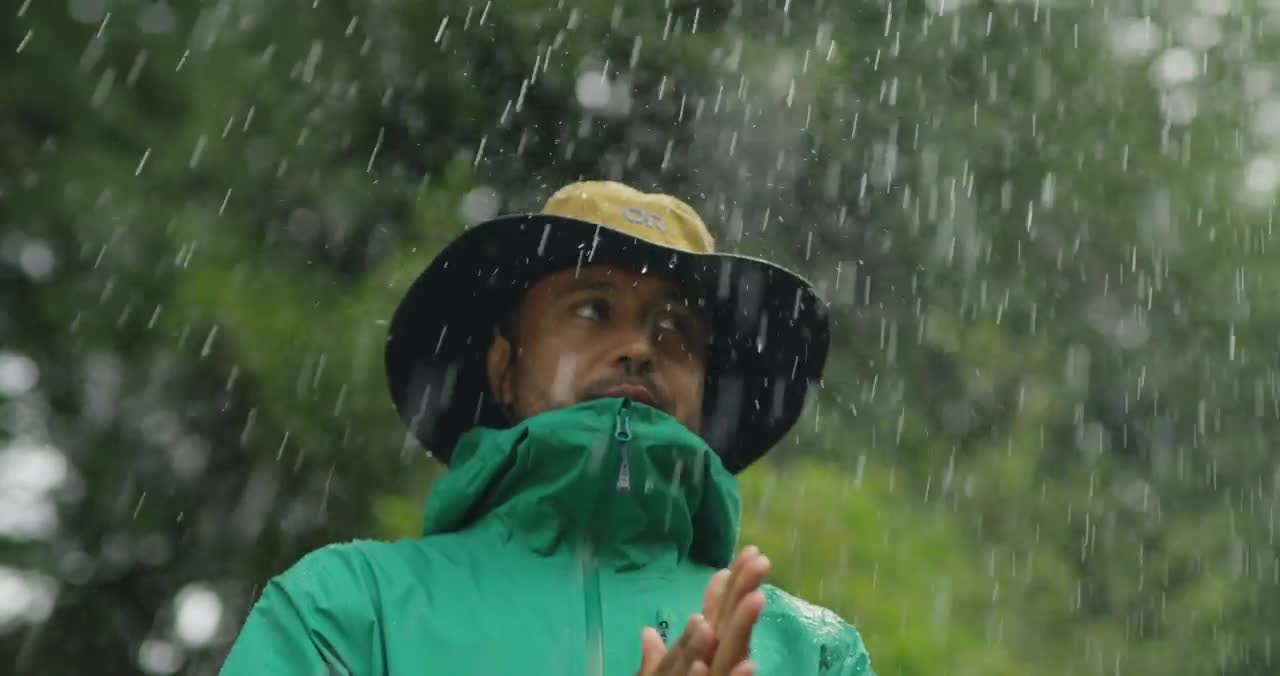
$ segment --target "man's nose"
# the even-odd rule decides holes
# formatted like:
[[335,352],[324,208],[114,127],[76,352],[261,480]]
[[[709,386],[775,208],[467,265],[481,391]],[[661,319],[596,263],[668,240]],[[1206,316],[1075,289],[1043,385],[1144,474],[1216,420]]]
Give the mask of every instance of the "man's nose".
[[653,369],[656,352],[654,338],[649,331],[642,327],[620,327],[616,339],[617,343],[612,357],[613,361],[621,366],[629,373],[644,373]]

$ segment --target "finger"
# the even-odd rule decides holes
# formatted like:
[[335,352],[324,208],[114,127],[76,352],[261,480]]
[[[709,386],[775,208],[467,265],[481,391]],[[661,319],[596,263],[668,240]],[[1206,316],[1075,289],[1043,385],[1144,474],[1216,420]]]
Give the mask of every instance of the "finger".
[[687,674],[698,660],[702,658],[706,642],[710,631],[703,617],[699,614],[695,614],[690,620],[681,636],[676,643],[665,655],[655,672],[655,676],[661,676]]
[[748,594],[759,589],[764,579],[771,569],[771,560],[762,553],[746,565],[743,570],[737,592],[739,601]]
[[756,670],[755,664],[749,660],[745,660],[734,667],[734,669],[730,672],[730,676],[755,676]]
[[714,654],[710,672],[714,676],[726,676],[733,673],[733,669],[743,661],[749,658],[749,646],[755,623],[759,616],[759,598],[754,594],[748,596],[740,607],[732,627],[726,630],[723,640]]
[[711,626],[716,626],[718,612],[721,600],[725,592],[731,572],[727,567],[718,571],[711,577],[704,592],[703,613]]
[[717,676],[730,673],[731,668],[749,657],[750,639],[755,625],[763,609],[765,599],[763,592],[757,590],[746,595],[736,608],[734,615],[730,620],[726,630],[718,633],[719,642],[711,667],[711,673]]
[[731,606],[737,603],[739,597],[737,592],[740,582],[743,569],[760,554],[757,546],[749,545],[741,551],[732,563],[724,592],[721,596],[716,615],[717,620],[715,626],[718,631],[732,614]]
[[642,657],[640,672],[641,676],[646,676],[652,672],[666,655],[667,649],[657,631],[651,627],[645,627],[642,631],[641,643]]
[[709,672],[709,667],[705,661],[701,660],[696,660],[689,671],[689,676],[708,676]]
[[743,564],[729,584],[721,604],[717,623],[715,627],[718,634],[724,631],[736,611],[737,605],[749,594],[757,590],[771,567],[770,559],[757,551],[756,555],[751,557]]

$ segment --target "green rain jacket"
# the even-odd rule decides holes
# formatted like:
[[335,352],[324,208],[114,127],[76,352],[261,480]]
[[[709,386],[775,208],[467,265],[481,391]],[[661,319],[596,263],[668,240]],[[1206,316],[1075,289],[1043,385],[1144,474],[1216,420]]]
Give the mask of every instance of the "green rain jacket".
[[[641,662],[641,628],[652,625],[672,644],[701,605],[707,580],[733,558],[741,508],[735,479],[701,439],[664,412],[620,399],[599,399],[534,416],[510,429],[475,428],[460,440],[451,459],[452,469],[436,481],[427,502],[425,537],[394,542],[361,541],[316,549],[268,584],[249,616],[221,672],[226,675],[405,675],[634,676]],[[874,676],[858,631],[835,614],[766,585],[766,603],[749,648],[761,676]]]

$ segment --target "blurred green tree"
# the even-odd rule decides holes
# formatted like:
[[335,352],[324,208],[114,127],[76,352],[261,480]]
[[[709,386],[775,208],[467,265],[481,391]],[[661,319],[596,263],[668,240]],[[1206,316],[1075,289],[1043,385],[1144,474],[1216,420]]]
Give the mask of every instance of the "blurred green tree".
[[[436,465],[406,437],[384,394],[380,344],[399,292],[441,246],[477,219],[536,206],[558,185],[583,176],[614,178],[688,198],[715,227],[722,247],[803,268],[832,303],[838,334],[826,380],[797,432],[744,478],[745,537],[775,553],[778,584],[838,610],[862,629],[880,673],[1272,673],[1269,627],[1278,619],[1274,438],[1280,414],[1275,338],[1280,306],[1271,214],[1280,173],[1274,2],[754,0],[624,2],[162,2],[77,0],[66,3],[21,2],[0,31],[0,279],[0,512],[0,572],[0,588],[16,600],[0,607],[0,662],[18,673],[213,673],[259,585],[321,542],[415,535]],[[211,628],[183,624],[181,599],[211,591],[223,610]]]

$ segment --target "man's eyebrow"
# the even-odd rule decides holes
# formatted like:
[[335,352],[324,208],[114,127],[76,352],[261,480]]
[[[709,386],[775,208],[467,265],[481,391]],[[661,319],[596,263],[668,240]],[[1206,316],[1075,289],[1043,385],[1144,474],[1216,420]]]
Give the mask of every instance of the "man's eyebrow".
[[696,298],[691,294],[685,293],[678,291],[673,291],[662,296],[655,301],[656,303],[674,307],[683,307],[693,309],[697,307]]
[[655,306],[679,312],[693,318],[704,327],[709,327],[710,319],[707,314],[707,308],[704,304],[699,302],[702,297],[695,293],[678,290],[675,290],[654,302]]
[[[693,291],[679,288],[674,288],[649,302],[649,306],[664,307],[682,307],[695,311],[703,310],[699,302],[701,295]],[[575,278],[564,290],[562,294],[567,295],[593,291],[613,291],[618,289],[620,285],[616,280],[608,279]]]
[[615,289],[617,285],[613,281],[597,279],[587,279],[577,278],[564,290],[565,294],[586,291],[598,291]]

